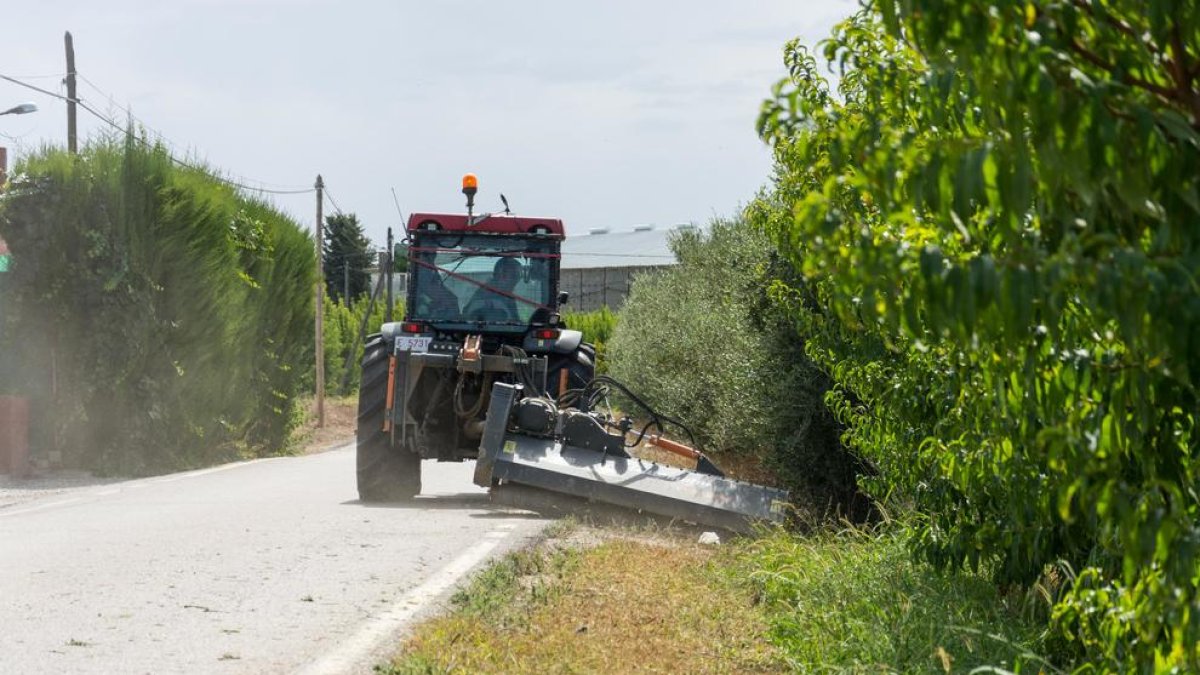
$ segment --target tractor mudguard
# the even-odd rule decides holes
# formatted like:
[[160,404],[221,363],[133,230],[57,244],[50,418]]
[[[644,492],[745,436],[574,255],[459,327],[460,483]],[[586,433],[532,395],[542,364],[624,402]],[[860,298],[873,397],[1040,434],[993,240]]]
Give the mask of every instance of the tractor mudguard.
[[388,345],[390,353],[392,345],[394,345],[397,334],[401,332],[401,322],[391,322],[382,324],[380,331],[386,345]]
[[526,337],[522,346],[527,353],[534,354],[551,353],[564,355],[571,354],[577,350],[582,342],[583,335],[581,331],[566,329],[562,329],[558,338],[554,340],[536,338],[531,335]]

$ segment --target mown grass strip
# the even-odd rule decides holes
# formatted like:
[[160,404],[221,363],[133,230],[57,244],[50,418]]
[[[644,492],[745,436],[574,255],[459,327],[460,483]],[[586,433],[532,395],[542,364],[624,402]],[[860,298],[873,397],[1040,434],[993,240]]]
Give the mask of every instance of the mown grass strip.
[[1038,654],[1043,638],[1045,600],[1022,595],[1001,596],[985,576],[967,573],[941,574],[912,561],[899,527],[880,533],[852,532],[824,533],[803,537],[782,533],[712,548],[667,537],[611,540],[589,548],[542,548],[515,553],[488,568],[452,600],[452,611],[419,627],[396,662],[379,670],[386,674],[474,672],[802,672],[841,673],[1058,672]]
[[691,545],[656,545],[627,541],[612,541],[587,549],[534,550],[514,554],[487,569],[453,600],[454,611],[419,627],[398,660],[380,672],[391,674],[462,672],[653,672],[672,673],[781,672],[787,669],[763,637],[768,626],[755,604],[750,586],[717,568],[724,558],[713,550]]

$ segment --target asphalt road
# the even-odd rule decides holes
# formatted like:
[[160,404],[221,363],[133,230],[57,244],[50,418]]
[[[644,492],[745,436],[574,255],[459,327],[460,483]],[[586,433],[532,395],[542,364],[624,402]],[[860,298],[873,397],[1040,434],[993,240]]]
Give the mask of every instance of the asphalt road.
[[378,506],[360,504],[354,486],[354,452],[346,448],[312,456],[263,460],[155,478],[78,488],[0,509],[0,672],[14,673],[357,673],[383,661],[411,620],[436,610],[457,584],[484,561],[528,542],[548,521],[491,505],[485,492],[471,484],[472,464],[424,463],[424,493],[410,504]]

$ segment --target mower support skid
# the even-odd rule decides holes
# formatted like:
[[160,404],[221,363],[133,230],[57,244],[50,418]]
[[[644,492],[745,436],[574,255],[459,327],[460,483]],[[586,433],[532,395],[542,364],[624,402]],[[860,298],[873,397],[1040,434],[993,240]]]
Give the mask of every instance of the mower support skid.
[[760,486],[632,458],[617,457],[593,450],[567,445],[557,439],[510,432],[508,422],[510,410],[520,391],[518,387],[498,383],[494,385],[475,473],[475,482],[484,487],[503,489],[504,483],[513,483],[691,522],[747,533],[756,521],[781,521],[789,498],[787,491]]

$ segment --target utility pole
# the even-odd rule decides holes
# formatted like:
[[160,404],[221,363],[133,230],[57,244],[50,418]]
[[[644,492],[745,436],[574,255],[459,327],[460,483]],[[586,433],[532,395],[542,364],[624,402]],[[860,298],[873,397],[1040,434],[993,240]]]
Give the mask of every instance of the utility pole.
[[394,260],[394,240],[393,231],[390,226],[387,231],[387,246],[386,259],[387,263],[384,272],[387,286],[386,291],[385,322],[391,322],[393,319],[393,286]]
[[323,261],[323,191],[324,185],[322,177],[318,175],[314,186],[316,193],[316,227],[315,231],[316,261],[316,306],[315,327],[316,407],[318,428],[323,428],[325,424],[324,397],[325,396],[323,318],[324,290]]
[[72,154],[77,154],[77,112],[76,103],[77,99],[75,58],[73,44],[73,39],[69,30],[65,35],[65,45],[67,65],[66,81],[67,93],[67,139],[68,151]]
[[350,301],[349,289],[350,279],[348,264],[348,256],[343,255],[343,293],[342,302],[344,306],[349,307]]

